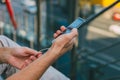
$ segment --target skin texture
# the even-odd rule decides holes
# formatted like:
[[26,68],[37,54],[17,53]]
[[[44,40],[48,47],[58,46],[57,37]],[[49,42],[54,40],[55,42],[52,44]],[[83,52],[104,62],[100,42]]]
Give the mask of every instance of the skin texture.
[[42,53],[40,52],[38,52],[32,49],[25,47],[18,47],[14,48],[0,48],[0,54],[1,52],[0,57],[1,64],[2,63],[6,63],[10,64],[15,67],[19,69],[21,69],[25,67],[32,62],[38,58]]
[[[56,33],[54,35],[55,40],[49,49],[45,54],[41,56],[41,52],[37,52],[31,53],[33,52],[27,52],[19,48],[13,48],[9,50],[7,49],[2,51],[6,51],[4,55],[2,53],[0,56],[1,61],[0,59],[0,61],[3,62],[8,63],[21,69],[22,69],[22,70],[13,75],[6,79],[9,80],[39,80],[48,67],[54,62],[62,55],[66,52],[71,49],[74,43],[75,38],[78,36],[77,29],[73,29],[70,33],[65,34],[61,34],[67,29],[63,26],[59,29],[61,30],[56,31]],[[19,63],[16,63],[16,61],[19,61]],[[19,56],[18,54],[19,52]],[[21,64],[23,65],[20,65]],[[26,67],[23,67],[24,66]]]
[[[21,69],[20,70],[24,68],[30,64],[32,62],[38,58],[42,55],[42,52],[39,52],[35,50],[31,49],[27,47],[18,47],[12,48],[6,47],[4,48],[0,48],[0,54],[1,52],[0,57],[0,63],[7,63],[17,68],[17,69]],[[63,26],[61,26],[60,30],[56,31],[56,33],[54,33],[53,37],[56,38],[63,32],[67,29]]]

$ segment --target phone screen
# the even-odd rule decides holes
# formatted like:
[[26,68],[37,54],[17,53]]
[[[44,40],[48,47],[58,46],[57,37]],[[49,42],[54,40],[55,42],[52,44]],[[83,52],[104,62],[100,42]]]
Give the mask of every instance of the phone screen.
[[85,20],[79,17],[79,18],[76,19],[73,23],[68,26],[68,28],[79,28],[80,26]]

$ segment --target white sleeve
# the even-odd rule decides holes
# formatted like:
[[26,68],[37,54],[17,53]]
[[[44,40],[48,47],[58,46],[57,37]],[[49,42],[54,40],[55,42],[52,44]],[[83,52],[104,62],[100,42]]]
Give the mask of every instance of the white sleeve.
[[3,47],[20,47],[20,45],[19,45],[10,39],[3,35],[0,35],[0,42]]
[[[51,66],[50,66],[43,75],[40,80],[71,80],[68,78],[63,74]],[[20,47],[20,45],[19,45],[10,39],[3,35],[0,35],[0,42],[3,46],[4,47]],[[0,67],[0,71],[2,69],[3,70],[5,69],[1,68]],[[2,66],[1,64],[0,66]],[[10,71],[9,72],[10,74]]]
[[51,66],[50,66],[43,75],[40,80],[70,80],[70,79],[60,72]]

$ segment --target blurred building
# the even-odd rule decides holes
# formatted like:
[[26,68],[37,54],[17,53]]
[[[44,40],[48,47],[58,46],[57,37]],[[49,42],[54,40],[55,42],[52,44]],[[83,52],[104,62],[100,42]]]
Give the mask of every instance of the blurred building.
[[[62,26],[62,25],[67,26],[78,17],[82,17],[82,18],[86,19],[92,15],[94,15],[98,13],[102,10],[107,6],[114,2],[114,0],[41,0],[40,7],[40,24],[39,26],[37,25],[38,19],[37,11],[36,0],[11,0],[12,5],[15,13],[15,18],[17,22],[18,26],[18,27],[17,31],[14,30],[11,23],[7,10],[4,4],[0,4],[0,33],[1,35],[5,35],[14,40],[21,45],[27,46],[32,48],[37,49],[37,46],[40,45],[40,49],[49,47],[53,38],[52,36],[54,32]],[[79,31],[79,35],[78,46],[73,48],[72,53],[68,52],[59,59],[52,65],[59,70],[67,76],[71,78],[71,80],[119,80],[120,78],[118,77],[120,73],[120,61],[119,56],[120,48],[119,50],[120,45],[120,41],[119,37],[120,35],[119,31],[120,29],[120,25],[119,21],[115,21],[113,18],[114,13],[118,12],[118,14],[120,9],[119,3],[117,6],[111,9],[95,19],[95,20],[85,26],[81,29]],[[38,32],[37,32],[38,26],[40,30],[39,34]],[[37,40],[39,40],[41,44],[37,44]],[[108,79],[110,78],[115,78],[113,79]],[[39,37],[36,35],[40,35]]]

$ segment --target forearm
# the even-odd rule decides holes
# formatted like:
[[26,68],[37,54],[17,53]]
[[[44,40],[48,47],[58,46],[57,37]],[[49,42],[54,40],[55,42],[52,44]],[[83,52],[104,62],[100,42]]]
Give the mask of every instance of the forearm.
[[19,72],[12,76],[7,79],[8,80],[38,80],[43,74],[50,65],[57,59],[67,51],[71,49],[74,42],[74,39],[77,35],[77,29],[73,29],[71,32],[71,33],[66,34],[62,35],[57,38],[56,39],[53,43],[51,47],[46,53],[47,54],[45,54],[41,57],[36,60],[25,68],[23,69]]
[[[50,65],[61,55],[58,55],[59,51],[58,49],[52,49],[48,51],[44,54],[44,55],[39,58],[28,66],[19,72],[8,78],[7,80],[38,80],[43,74]],[[55,51],[56,50],[58,51]]]

